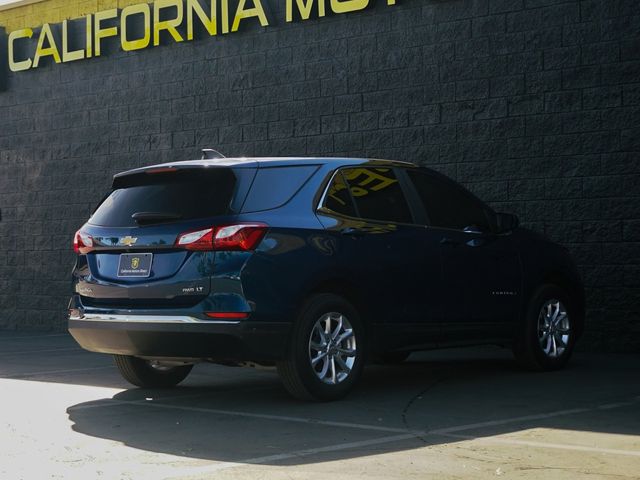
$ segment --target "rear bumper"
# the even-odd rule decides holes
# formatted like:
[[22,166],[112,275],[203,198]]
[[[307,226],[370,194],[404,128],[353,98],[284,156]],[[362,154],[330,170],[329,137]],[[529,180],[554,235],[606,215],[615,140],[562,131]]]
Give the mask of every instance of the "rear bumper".
[[95,352],[111,354],[151,357],[159,357],[244,361],[272,361],[284,358],[291,324],[283,323],[248,321],[231,322],[227,321],[209,321],[187,316],[114,315],[94,313],[85,315],[81,318],[69,318],[69,331],[74,338],[84,349]]

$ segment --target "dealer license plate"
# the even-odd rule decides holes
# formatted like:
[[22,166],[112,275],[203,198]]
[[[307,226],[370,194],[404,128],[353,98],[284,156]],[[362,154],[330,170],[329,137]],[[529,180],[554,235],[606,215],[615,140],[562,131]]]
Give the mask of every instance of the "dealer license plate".
[[138,254],[126,253],[120,255],[118,270],[118,277],[127,278],[145,278],[150,276],[153,254],[151,253],[142,253]]

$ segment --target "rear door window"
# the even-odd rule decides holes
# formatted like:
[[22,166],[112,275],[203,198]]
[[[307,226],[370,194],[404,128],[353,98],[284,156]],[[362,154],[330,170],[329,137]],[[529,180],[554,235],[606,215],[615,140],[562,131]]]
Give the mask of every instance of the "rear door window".
[[491,231],[490,222],[491,212],[489,208],[475,198],[461,187],[454,183],[424,172],[409,170],[408,175],[422,201],[431,226],[460,230],[470,227],[475,227],[487,232]]
[[[159,173],[140,173],[118,178],[114,183],[115,190],[101,203],[88,222],[94,225],[112,227],[128,227],[137,226],[143,223],[163,223],[209,217],[228,214],[236,185],[236,176],[230,168],[199,168],[171,170]],[[137,216],[138,222],[132,217]]]
[[365,168],[347,168],[342,170],[355,203],[358,216],[364,219],[398,223],[413,223],[412,215],[403,191],[398,179],[392,168],[380,168],[369,167]]
[[319,166],[313,165],[302,165],[300,166],[276,167],[259,168],[250,191],[245,201],[242,212],[255,212],[274,209],[286,204],[298,192],[317,170]]

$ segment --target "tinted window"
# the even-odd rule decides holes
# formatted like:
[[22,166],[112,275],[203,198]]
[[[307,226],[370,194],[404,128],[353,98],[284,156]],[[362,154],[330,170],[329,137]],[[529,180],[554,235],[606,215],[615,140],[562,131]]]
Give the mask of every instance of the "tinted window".
[[355,202],[358,213],[361,218],[381,221],[401,223],[413,223],[413,218],[399,182],[392,168],[351,168],[343,170],[346,180],[349,185],[352,196]]
[[227,214],[236,183],[236,178],[232,170],[224,168],[180,170],[149,174],[143,173],[118,178],[114,184],[116,189],[100,204],[90,219],[90,224],[113,227],[135,226],[139,224],[131,216],[137,213],[146,213],[158,217],[154,220],[146,220],[146,223],[186,220]]
[[355,210],[351,196],[349,192],[348,187],[341,172],[337,172],[332,181],[328,189],[323,205],[323,207],[337,213],[349,216],[356,216]]
[[273,209],[281,206],[288,202],[300,189],[313,174],[317,170],[317,166],[306,166],[277,167],[261,168],[259,169],[243,208],[243,212],[253,212]]
[[490,210],[474,198],[463,189],[452,182],[447,181],[426,173],[409,170],[408,174],[415,186],[424,206],[432,226],[462,230],[467,227],[474,226],[486,231],[490,231],[489,220]]

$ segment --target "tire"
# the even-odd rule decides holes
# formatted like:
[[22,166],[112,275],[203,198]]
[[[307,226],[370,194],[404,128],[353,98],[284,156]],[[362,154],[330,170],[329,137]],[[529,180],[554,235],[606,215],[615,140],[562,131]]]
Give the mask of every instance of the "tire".
[[[277,369],[284,387],[291,395],[300,400],[331,401],[343,398],[353,387],[361,375],[364,366],[365,338],[363,326],[356,309],[342,297],[332,294],[317,294],[308,299],[295,322],[286,359],[277,363]],[[311,358],[319,358],[314,365]],[[329,335],[324,337],[328,325]]]
[[174,387],[185,379],[193,368],[193,365],[189,365],[170,367],[155,367],[148,361],[132,356],[114,355],[114,361],[122,377],[130,383],[136,386],[146,388],[163,388]]
[[[571,299],[561,287],[551,284],[545,284],[538,288],[531,297],[524,319],[521,325],[513,346],[514,355],[519,364],[527,369],[537,371],[551,371],[563,368],[570,358],[574,347],[578,329],[577,318],[573,309]],[[555,311],[559,312],[554,318]]]

